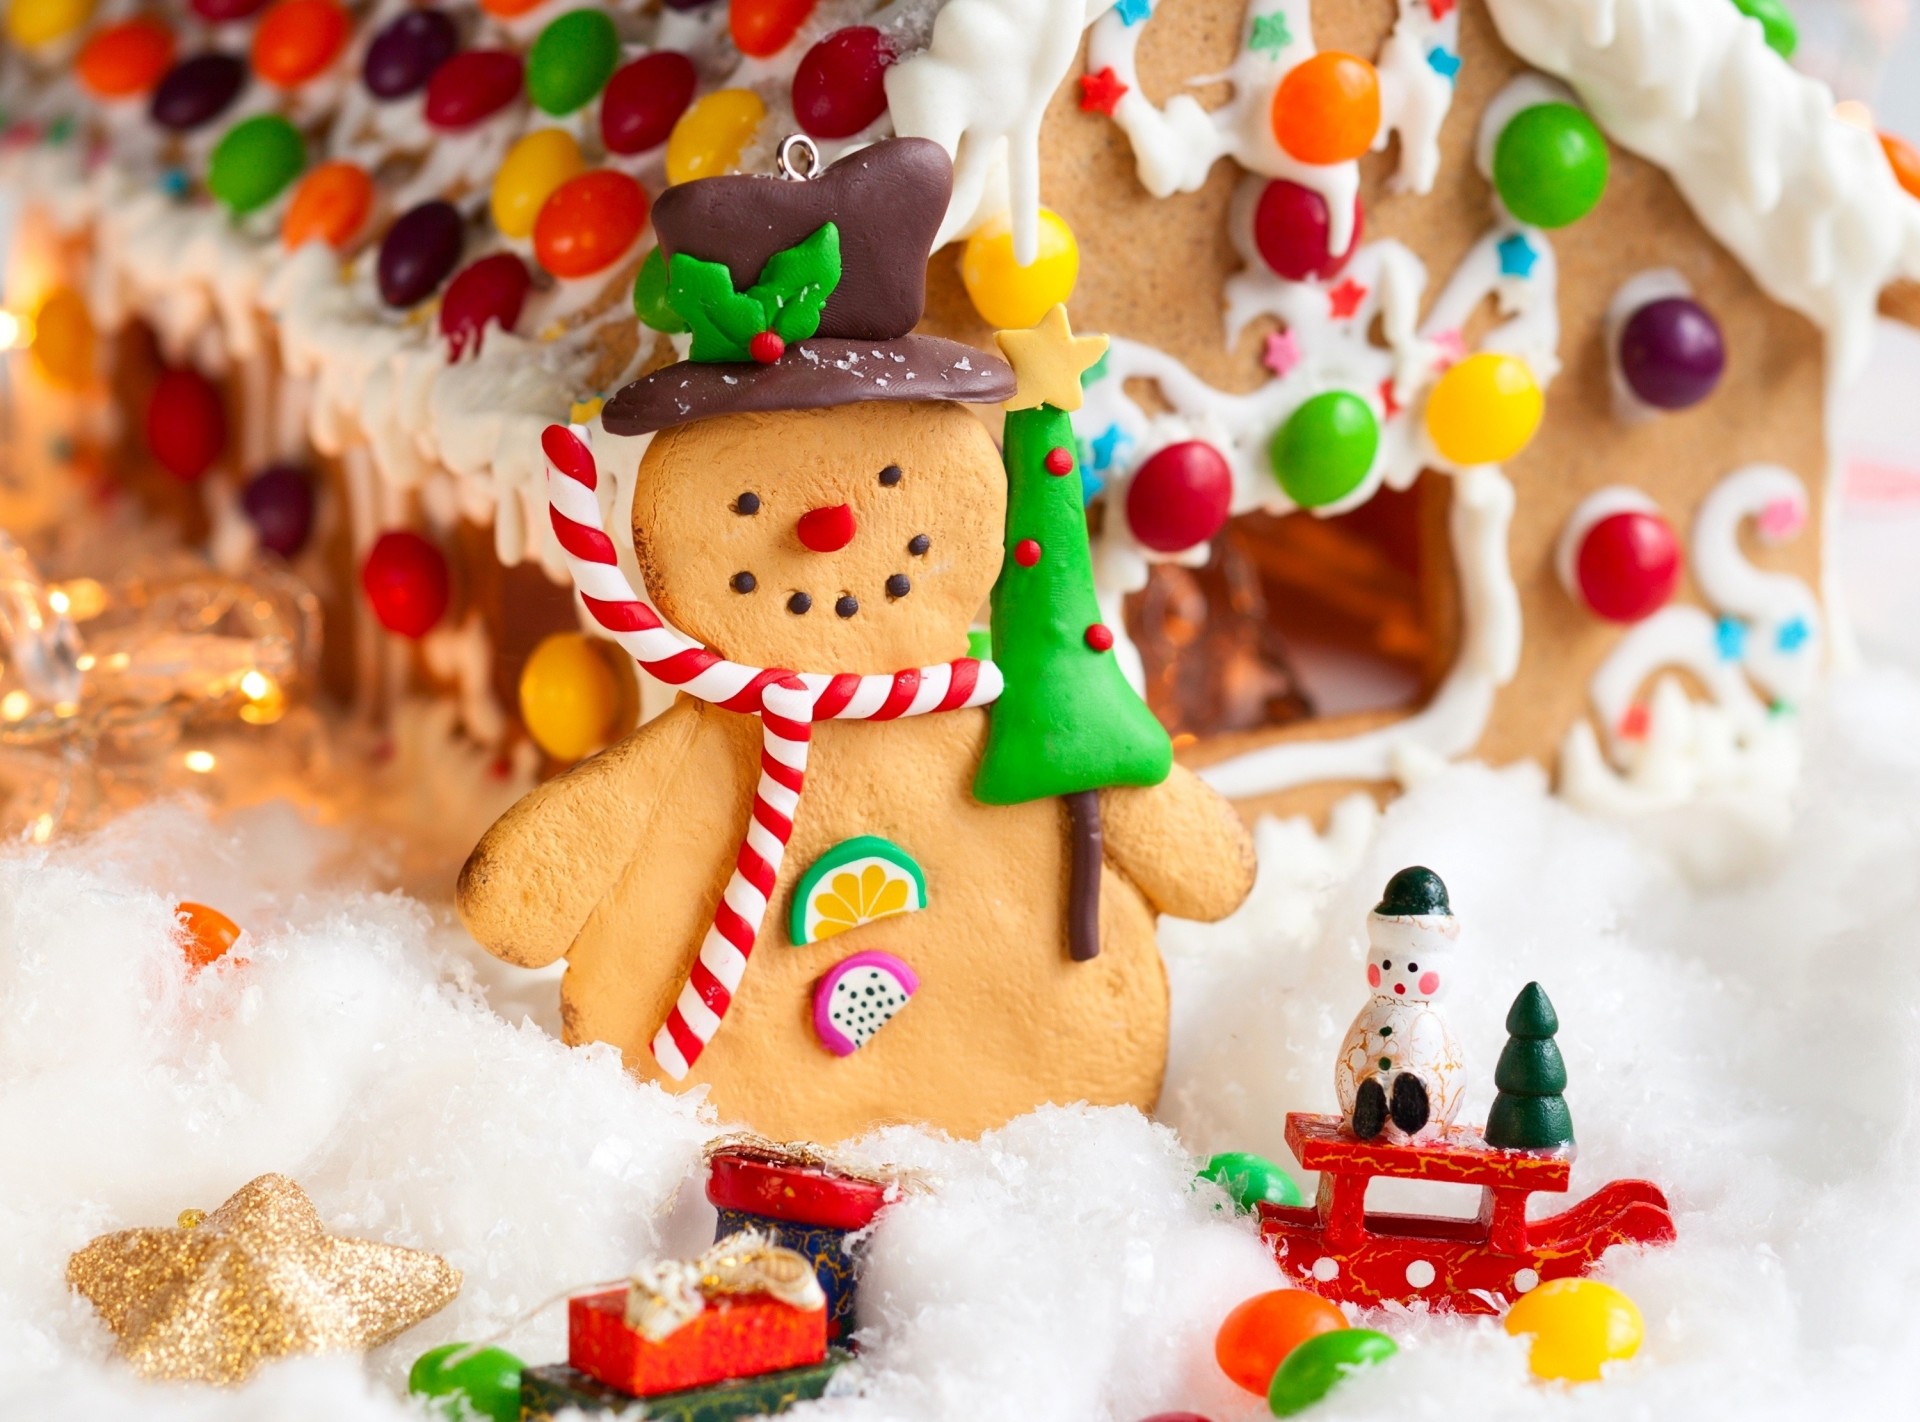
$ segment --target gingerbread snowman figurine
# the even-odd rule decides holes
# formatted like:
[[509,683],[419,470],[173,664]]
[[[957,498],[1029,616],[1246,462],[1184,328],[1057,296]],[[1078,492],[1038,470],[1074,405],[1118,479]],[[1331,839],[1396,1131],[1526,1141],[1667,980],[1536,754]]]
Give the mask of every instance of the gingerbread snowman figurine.
[[1369,944],[1367,976],[1372,995],[1351,1023],[1336,1062],[1335,1083],[1340,1109],[1357,1137],[1420,1142],[1439,1136],[1459,1111],[1464,1087],[1464,1058],[1438,1002],[1451,979],[1459,932],[1444,883],[1431,869],[1413,865],[1393,875],[1367,921]]
[[[668,711],[523,799],[490,828],[461,873],[462,920],[491,953],[530,968],[567,958],[561,1005],[567,1040],[613,1043],[633,1070],[672,1089],[704,1088],[722,1116],[778,1138],[835,1141],[887,1123],[919,1122],[970,1136],[1047,1101],[1153,1106],[1164,1068],[1169,1012],[1155,916],[1224,917],[1252,887],[1252,845],[1231,806],[1178,765],[1137,698],[1112,692],[1120,677],[1094,614],[1071,439],[1063,434],[1090,343],[1054,325],[1003,342],[1023,370],[968,346],[916,334],[929,252],[949,198],[952,167],[939,145],[905,138],[873,144],[808,179],[728,175],[669,188],[654,208],[669,308],[691,334],[690,356],[618,391],[601,416],[612,434],[652,436],[637,469],[631,529],[646,596],[626,585],[600,521],[593,456],[575,431],[547,431],[553,522],[589,614],[680,696]],[[1010,481],[986,424],[964,407],[1005,402],[1024,412],[1033,479]],[[1008,671],[971,652],[970,628],[992,591]],[[1028,681],[1065,667],[1061,692]]]

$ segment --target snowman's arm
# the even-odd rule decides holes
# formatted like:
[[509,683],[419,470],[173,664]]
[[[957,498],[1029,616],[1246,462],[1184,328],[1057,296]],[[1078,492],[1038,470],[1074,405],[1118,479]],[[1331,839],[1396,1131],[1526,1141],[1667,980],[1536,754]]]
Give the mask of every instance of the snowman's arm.
[[1137,886],[1157,912],[1210,922],[1228,916],[1246,897],[1254,883],[1255,859],[1252,841],[1237,813],[1222,796],[1177,764],[1165,782],[1153,787],[1115,789],[1101,792],[1106,859]]
[[644,840],[677,763],[686,755],[698,726],[692,707],[684,702],[519,800],[487,831],[462,867],[455,898],[460,918],[479,943],[498,958],[529,968],[543,967],[564,955]]

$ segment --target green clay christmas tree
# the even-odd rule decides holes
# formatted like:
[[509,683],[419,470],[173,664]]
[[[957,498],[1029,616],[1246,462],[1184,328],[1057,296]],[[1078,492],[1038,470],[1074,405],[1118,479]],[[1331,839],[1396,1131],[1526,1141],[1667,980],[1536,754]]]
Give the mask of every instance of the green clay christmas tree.
[[1037,328],[997,336],[1019,382],[1004,425],[1004,456],[1009,482],[1005,561],[991,600],[992,649],[1006,686],[992,709],[988,740],[973,791],[978,801],[1009,805],[1057,795],[1066,800],[1073,837],[1068,913],[1070,953],[1078,961],[1097,955],[1099,878],[1102,850],[1098,791],[1106,787],[1158,785],[1171,771],[1170,738],[1130,685],[1112,653],[1114,633],[1100,620],[1074,440],[1068,414],[1081,403],[1080,375],[1104,354],[1105,338],[1072,336],[1063,307],[1055,307]]
[[1495,1080],[1498,1092],[1490,1110],[1484,1137],[1488,1144],[1505,1149],[1539,1150],[1572,1147],[1574,1135],[1570,1112],[1563,1095],[1567,1080],[1565,1065],[1554,1038],[1559,1026],[1556,1013],[1545,991],[1537,982],[1528,984],[1515,999],[1504,1023],[1510,1037],[1496,1065]]

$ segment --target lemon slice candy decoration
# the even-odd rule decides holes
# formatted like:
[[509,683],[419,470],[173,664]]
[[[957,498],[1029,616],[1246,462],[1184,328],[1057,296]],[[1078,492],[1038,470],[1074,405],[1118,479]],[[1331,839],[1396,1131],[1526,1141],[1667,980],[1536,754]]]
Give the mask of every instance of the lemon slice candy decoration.
[[795,890],[790,917],[790,938],[796,946],[815,943],[877,919],[926,908],[927,894],[924,872],[910,854],[884,838],[868,835],[843,841],[808,867]]

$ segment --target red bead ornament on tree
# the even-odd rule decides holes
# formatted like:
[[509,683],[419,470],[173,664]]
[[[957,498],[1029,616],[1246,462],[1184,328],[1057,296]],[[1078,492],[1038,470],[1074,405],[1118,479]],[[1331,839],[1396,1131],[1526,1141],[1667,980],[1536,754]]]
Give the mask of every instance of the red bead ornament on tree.
[[1072,453],[1064,447],[1055,447],[1048,451],[1043,462],[1048,473],[1058,477],[1071,473],[1074,467],[1074,459]]
[[1013,553],[1016,564],[1022,567],[1031,567],[1037,564],[1041,555],[1041,548],[1037,541],[1030,539],[1023,539],[1016,543]]
[[587,276],[613,265],[631,248],[648,221],[648,198],[638,182],[622,171],[603,169],[582,174],[565,182],[548,197],[536,218],[533,235],[535,255],[547,272],[564,279]]
[[200,479],[224,453],[227,437],[226,417],[220,391],[202,375],[188,367],[167,370],[156,383],[145,414],[146,443],[153,456],[173,477],[190,482]]
[[1351,235],[1343,251],[1334,254],[1330,249],[1331,231],[1329,211],[1324,197],[1305,186],[1283,179],[1275,179],[1265,185],[1255,209],[1252,229],[1256,248],[1272,272],[1286,280],[1299,282],[1333,279],[1344,267],[1359,244],[1363,224],[1361,203],[1355,196]]
[[1084,639],[1088,647],[1097,652],[1108,652],[1114,647],[1115,637],[1111,629],[1103,623],[1093,623],[1084,632]]
[[866,25],[838,30],[815,45],[803,57],[795,73],[792,88],[792,103],[801,129],[814,138],[846,138],[874,123],[886,110],[885,72],[898,58],[892,44],[878,29]]
[[676,122],[692,102],[697,82],[696,68],[686,54],[664,49],[640,57],[616,70],[601,95],[600,124],[602,139],[609,152],[624,155],[649,151],[667,140]]
[[446,290],[439,311],[439,329],[449,344],[450,355],[457,362],[470,347],[477,354],[481,348],[486,327],[491,324],[510,332],[518,321],[531,279],[524,262],[513,252],[498,252],[474,261],[456,275]]
[[1619,623],[1639,622],[1669,603],[1677,587],[1683,561],[1675,532],[1651,499],[1637,490],[1612,485],[1584,499],[1569,518],[1556,547],[1555,568],[1563,587],[1576,601],[1597,616]]
[[451,583],[448,562],[437,546],[415,532],[394,529],[378,537],[362,567],[361,582],[371,610],[384,628],[398,635],[418,639],[434,628],[445,614],[450,601]]
[[1143,546],[1158,553],[1178,553],[1210,540],[1228,520],[1232,495],[1232,470],[1218,450],[1204,441],[1193,440],[1165,446],[1142,464],[1128,487],[1125,506],[1129,530]]
[[475,125],[503,109],[521,93],[525,66],[517,54],[499,50],[476,50],[454,55],[435,70],[427,85],[423,112],[428,125],[443,131],[457,131]]

